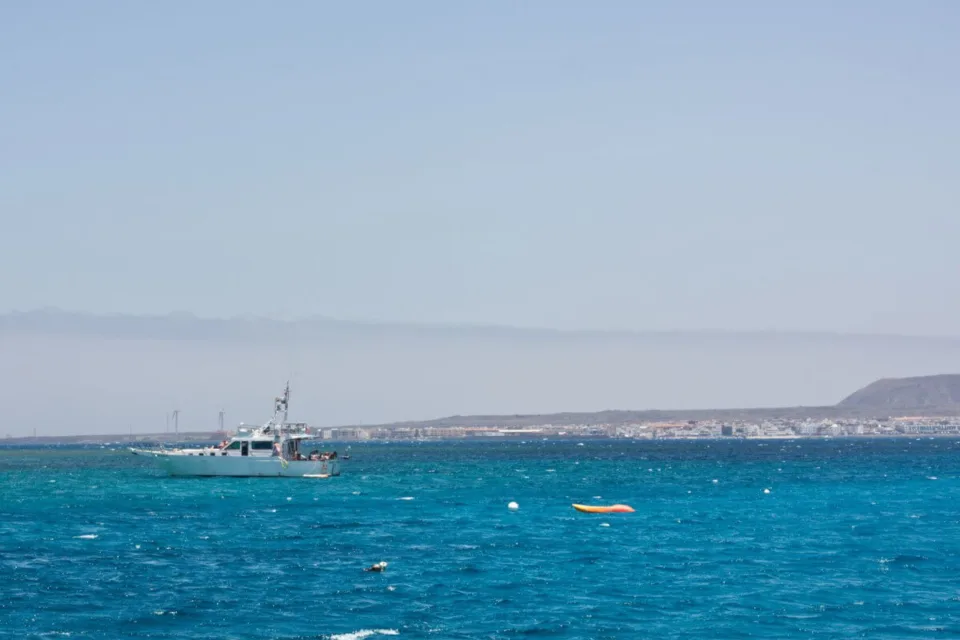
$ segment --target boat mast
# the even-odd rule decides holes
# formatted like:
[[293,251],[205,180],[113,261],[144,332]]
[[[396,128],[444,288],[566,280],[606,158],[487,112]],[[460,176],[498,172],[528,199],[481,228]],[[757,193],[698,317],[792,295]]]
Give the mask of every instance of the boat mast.
[[274,421],[278,427],[282,427],[287,423],[289,393],[289,381],[284,391],[283,396],[275,398],[275,406]]
[[281,462],[283,462],[283,444],[285,440],[284,435],[288,413],[289,389],[289,382],[288,380],[283,395],[275,398],[275,413],[272,421],[275,428],[274,442],[281,447]]

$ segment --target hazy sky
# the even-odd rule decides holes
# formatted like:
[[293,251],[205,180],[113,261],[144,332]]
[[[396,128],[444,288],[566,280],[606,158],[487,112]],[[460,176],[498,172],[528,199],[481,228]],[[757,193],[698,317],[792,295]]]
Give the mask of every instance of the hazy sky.
[[0,311],[53,305],[76,310],[151,313],[186,310],[213,317],[245,313],[443,322],[481,322],[573,328],[772,328],[960,334],[960,151],[960,3],[954,1],[622,2],[249,2],[207,0],[199,3],[6,2],[0,13]]

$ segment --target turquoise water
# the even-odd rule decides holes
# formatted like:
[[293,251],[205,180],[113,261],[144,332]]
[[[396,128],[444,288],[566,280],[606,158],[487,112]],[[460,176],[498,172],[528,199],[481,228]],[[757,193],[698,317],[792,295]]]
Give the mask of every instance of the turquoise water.
[[[144,458],[102,449],[0,449],[0,637],[21,638],[419,638],[801,638],[820,637],[916,638],[960,637],[960,441],[941,439],[850,440],[650,442],[475,442],[355,445],[341,477],[330,479],[185,479],[165,477]],[[599,515],[574,512],[570,503],[630,503],[636,513]],[[389,563],[383,574],[363,572],[363,568],[381,560]]]

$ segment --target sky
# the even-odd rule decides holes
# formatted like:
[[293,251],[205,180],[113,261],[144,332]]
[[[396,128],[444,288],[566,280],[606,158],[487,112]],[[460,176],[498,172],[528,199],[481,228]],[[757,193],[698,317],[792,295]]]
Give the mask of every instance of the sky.
[[184,310],[205,316],[261,315],[603,329],[772,329],[956,335],[960,316],[960,158],[960,4],[952,1],[664,2],[335,2],[207,0],[201,3],[1,3],[0,23],[0,312],[53,306],[86,312],[152,314]]

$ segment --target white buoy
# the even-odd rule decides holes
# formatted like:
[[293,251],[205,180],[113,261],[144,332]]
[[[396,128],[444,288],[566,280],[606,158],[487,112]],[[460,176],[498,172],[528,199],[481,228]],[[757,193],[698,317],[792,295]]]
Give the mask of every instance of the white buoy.
[[516,510],[520,508],[517,502],[513,501],[511,501],[508,505],[508,509],[512,510]]

